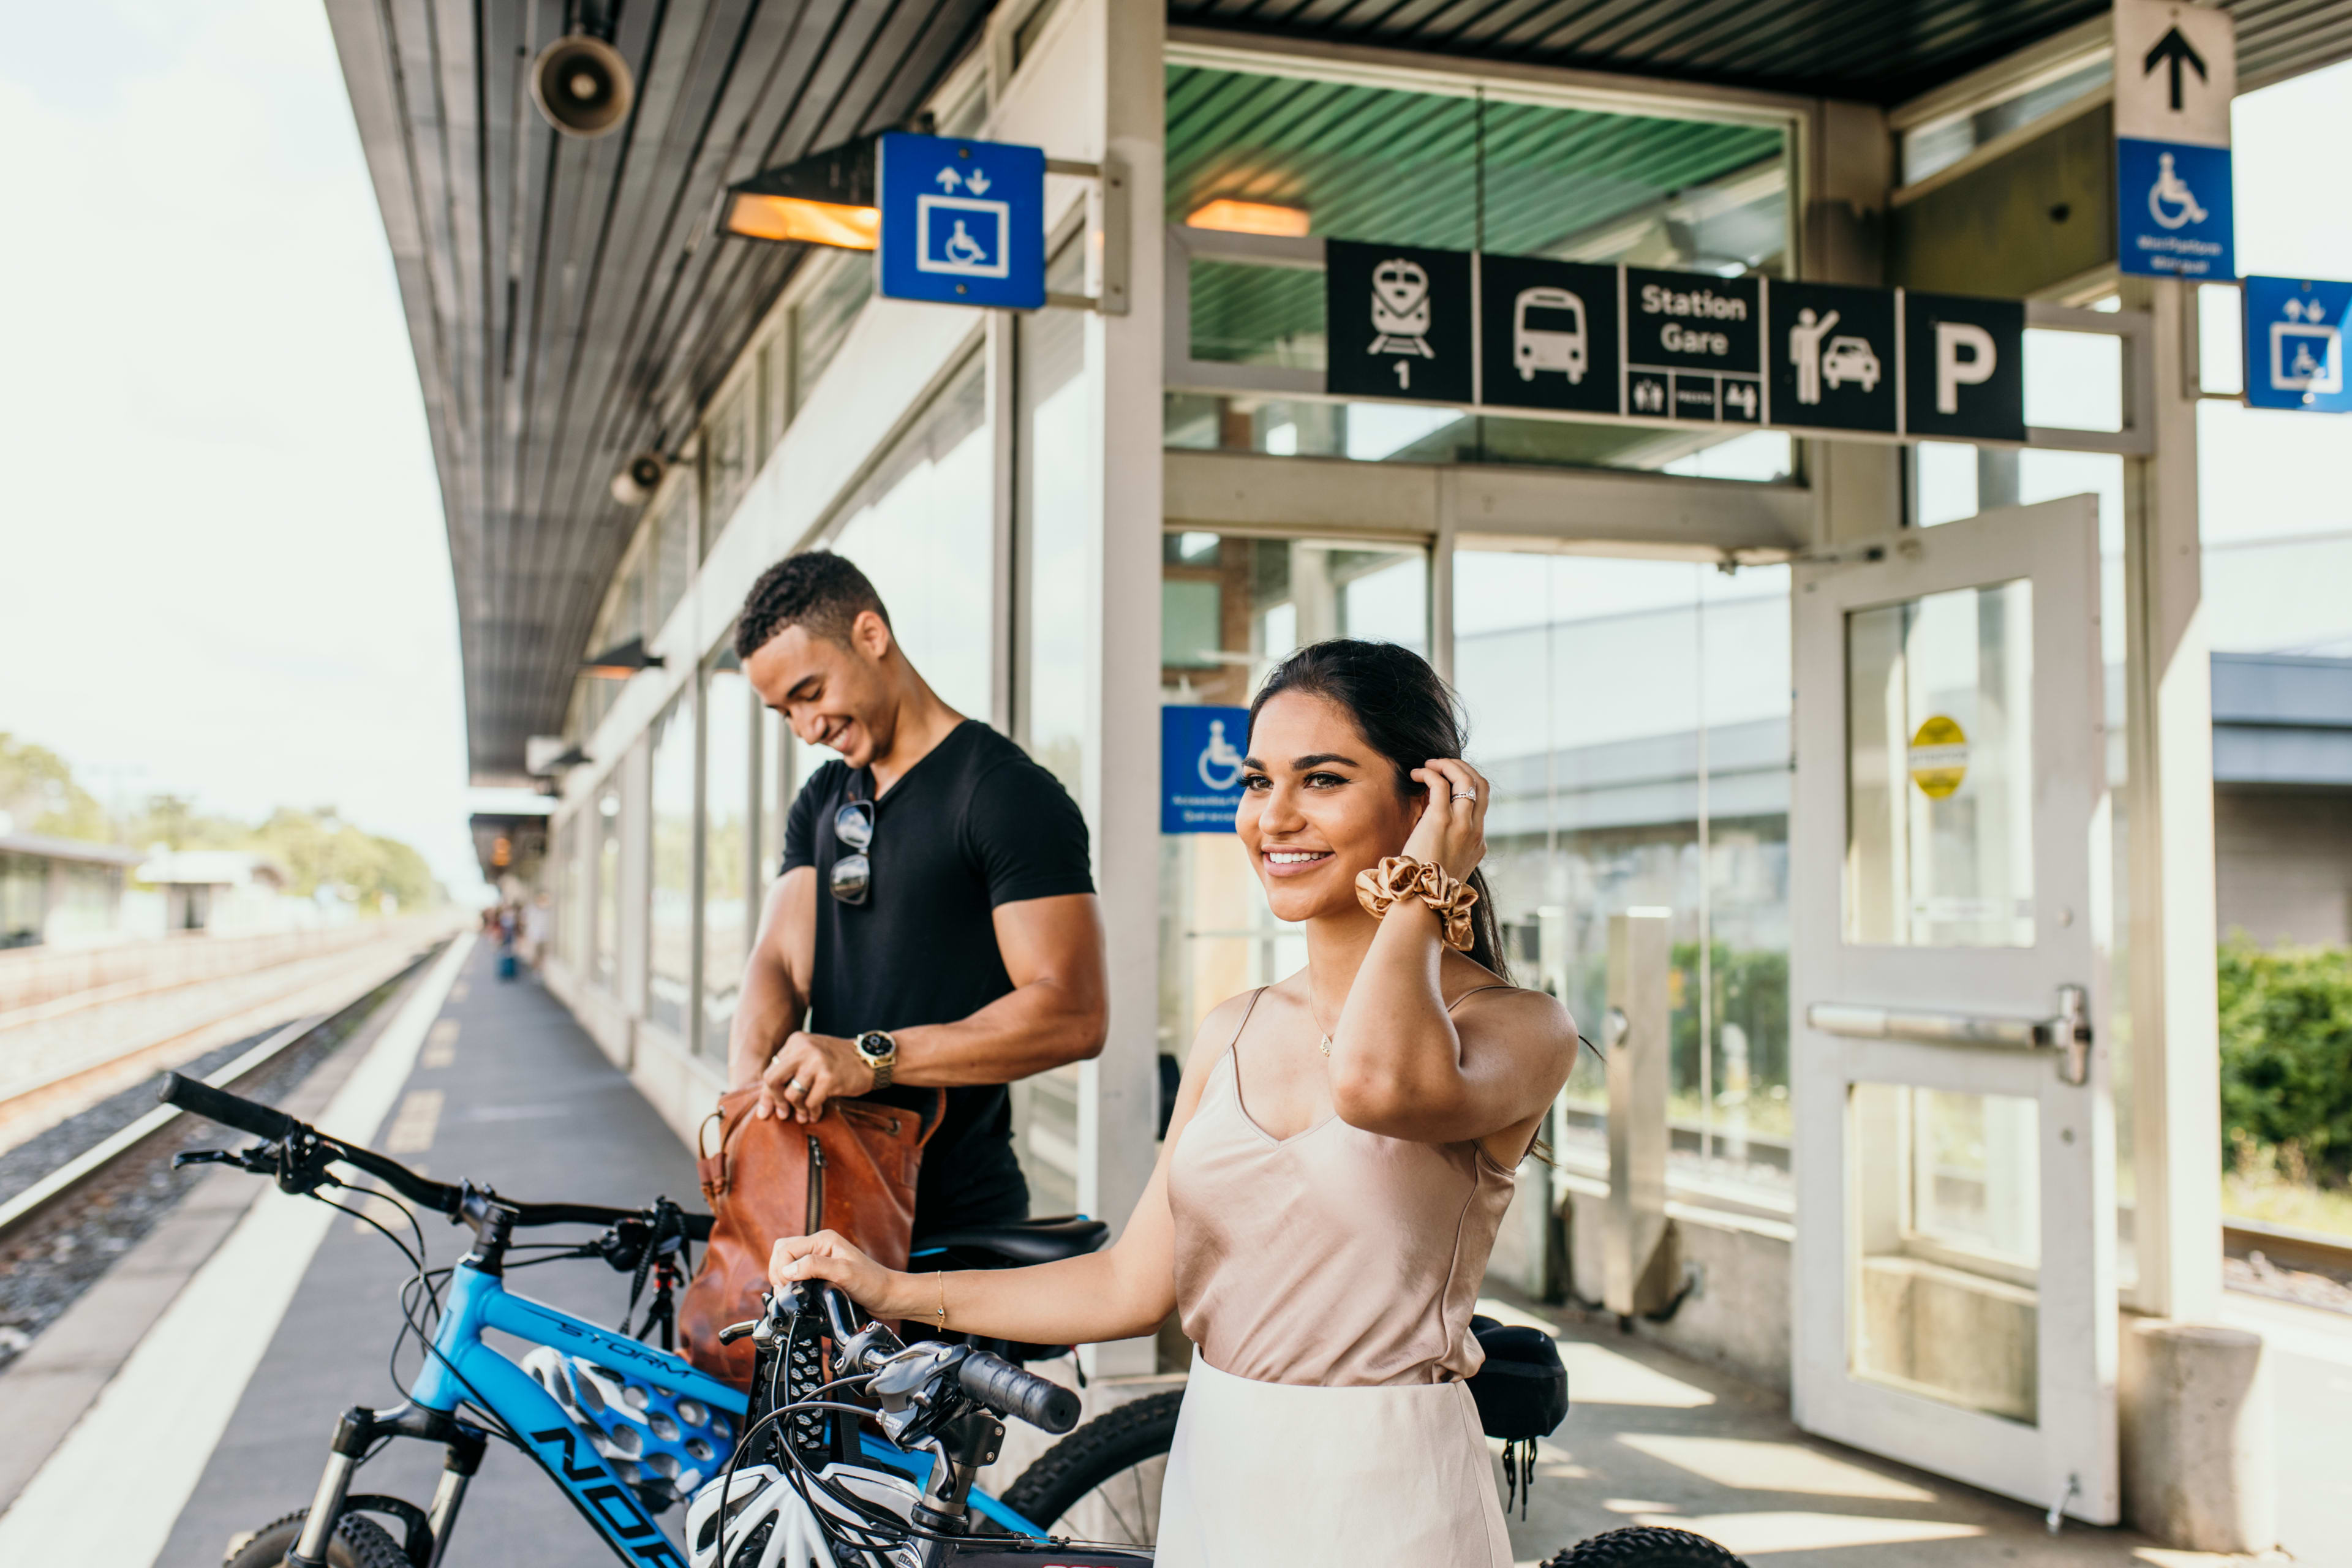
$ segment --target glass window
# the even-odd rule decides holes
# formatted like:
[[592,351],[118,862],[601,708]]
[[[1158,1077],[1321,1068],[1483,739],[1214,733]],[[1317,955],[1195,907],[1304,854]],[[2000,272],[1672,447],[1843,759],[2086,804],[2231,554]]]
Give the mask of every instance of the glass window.
[[994,663],[992,468],[982,358],[975,354],[921,413],[853,498],[830,547],[856,561],[872,581],[887,609],[898,641],[944,702],[965,715],[986,716],[991,710]]
[[689,1022],[694,936],[695,810],[694,710],[690,692],[681,692],[658,719],[653,731],[650,841],[650,885],[647,1019],[690,1043]]
[[668,486],[650,526],[646,564],[649,593],[644,634],[650,644],[683,596],[695,564],[695,487],[681,483]]
[[616,782],[609,780],[596,800],[597,821],[595,876],[594,976],[598,984],[609,994],[617,994],[621,901],[621,878],[622,797]]
[[1979,147],[2080,100],[2112,80],[2112,59],[2105,58],[2067,69],[2057,78],[2032,84],[1997,103],[1911,128],[1900,133],[1901,181],[1906,184],[1918,182],[1961,161]]
[[2031,1425],[2038,1418],[2039,1127],[2037,1103],[2030,1099],[1863,1082],[1852,1087],[1848,1112],[1856,1172],[1850,1286],[1853,1312],[1851,1354],[1854,1374],[1937,1400]]
[[[1338,636],[1394,642],[1425,654],[1428,644],[1428,553],[1418,545],[1314,539],[1277,540],[1192,531],[1166,534],[1163,553],[1163,703],[1246,705],[1271,665],[1300,646]],[[1162,836],[1159,1050],[1181,1059],[1207,1012],[1228,995],[1282,978],[1305,963],[1304,933],[1275,920],[1238,840],[1227,833]]]
[[794,334],[789,323],[784,329],[772,332],[761,350],[761,409],[760,433],[759,459],[761,463],[779,443],[797,405],[793,400],[792,356]]
[[760,786],[755,696],[730,648],[718,656],[705,673],[705,740],[701,924],[702,1022],[698,1047],[702,1054],[723,1059],[753,927],[754,858],[758,852],[752,807]]
[[[1030,753],[1059,779],[1074,798],[1082,800],[1089,660],[1086,621],[1066,607],[1088,602],[1096,508],[1090,497],[1092,426],[1083,317],[1075,311],[1049,310],[1021,315],[1016,327],[1019,437],[1016,459],[1018,554],[1027,566],[1022,585],[1023,668],[1016,688],[1020,732]],[[1048,289],[1075,292],[1083,289],[1083,246],[1075,238],[1057,252],[1048,268]]]
[[[1789,243],[1788,133],[1783,126],[1673,119],[1180,66],[1168,72],[1167,221],[1190,227],[1388,242],[1734,274],[1783,271]],[[1388,405],[1311,404],[1276,397],[1171,394],[1165,414],[1171,447],[1422,462],[1491,462],[1660,468],[1726,437]],[[1192,353],[1197,361],[1321,369],[1327,358],[1323,278],[1312,269],[1200,258],[1189,263]],[[1791,470],[1788,439],[1774,437],[1780,462],[1757,475],[1753,457],[1725,478],[1785,478]]]
[[[1788,569],[1749,568],[1731,577],[1700,564],[1463,549],[1454,555],[1454,679],[1470,721],[1469,757],[1493,782],[1486,870],[1517,979],[1559,995],[1589,1036],[1605,1011],[1608,917],[1638,905],[1671,909],[1671,1161],[1717,1160],[1717,1172],[1785,1189],[1789,1174],[1788,848],[1790,680]],[[1605,1082],[1589,1053],[1576,1067],[1562,1110],[1559,1149],[1570,1167],[1605,1172]]]
[[704,515],[710,525],[702,531],[701,553],[707,554],[711,542],[727,524],[757,468],[758,376],[755,371],[712,407],[703,425],[701,436],[704,473]]
[[32,856],[0,853],[0,949],[35,945],[43,942],[46,913],[47,869],[46,862]]
[[1847,638],[1849,779],[1844,939],[1854,943],[1936,946],[2031,946],[2034,939],[2032,829],[2032,583],[2024,579],[1848,613]]
[[792,312],[793,365],[788,408],[794,417],[838,350],[856,318],[873,291],[874,258],[863,252],[843,252],[830,257],[830,268]]

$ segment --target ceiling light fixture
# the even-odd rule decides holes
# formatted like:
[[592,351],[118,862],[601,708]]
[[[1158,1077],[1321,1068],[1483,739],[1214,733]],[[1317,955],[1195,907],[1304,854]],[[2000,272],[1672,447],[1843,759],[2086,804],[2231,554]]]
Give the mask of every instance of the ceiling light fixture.
[[1220,197],[1194,210],[1185,220],[1188,227],[1230,232],[1291,237],[1303,237],[1309,233],[1310,215],[1301,207]]
[[877,247],[880,224],[877,176],[878,132],[762,173],[726,188],[721,194],[716,221],[720,231],[743,237],[871,251]]

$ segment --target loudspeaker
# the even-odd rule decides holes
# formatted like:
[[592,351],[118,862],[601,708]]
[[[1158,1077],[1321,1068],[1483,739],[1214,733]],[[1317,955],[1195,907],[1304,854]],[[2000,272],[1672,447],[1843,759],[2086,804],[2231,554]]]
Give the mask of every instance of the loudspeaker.
[[628,113],[634,96],[632,75],[621,54],[609,44],[588,34],[572,34],[550,45],[533,61],[530,79],[531,98],[541,115],[561,132],[585,139],[602,136],[615,128]]
[[611,483],[611,493],[615,500],[625,506],[638,505],[649,499],[666,473],[667,463],[659,455],[648,452],[635,455],[623,469],[614,476]]

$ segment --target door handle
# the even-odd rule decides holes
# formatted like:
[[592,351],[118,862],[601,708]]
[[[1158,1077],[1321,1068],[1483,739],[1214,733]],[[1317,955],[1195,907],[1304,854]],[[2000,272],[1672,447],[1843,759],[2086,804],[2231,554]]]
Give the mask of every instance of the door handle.
[[1823,1032],[1846,1037],[1971,1047],[2063,1051],[2061,1078],[2070,1085],[2082,1085],[2087,1080],[2087,1058],[2092,1037],[2084,987],[2071,984],[2059,986],[2055,1015],[2039,1019],[1959,1013],[1923,1011],[1832,1003],[1810,1004],[1805,1016],[1809,1026]]

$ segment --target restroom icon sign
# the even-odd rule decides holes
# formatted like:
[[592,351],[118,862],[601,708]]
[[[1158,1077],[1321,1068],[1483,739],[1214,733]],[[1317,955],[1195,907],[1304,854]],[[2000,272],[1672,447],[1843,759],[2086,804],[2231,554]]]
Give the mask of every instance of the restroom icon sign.
[[1011,271],[1008,239],[1012,216],[1009,203],[975,196],[924,194],[917,199],[918,243],[916,259],[917,269],[927,273],[971,278],[1005,279]]

